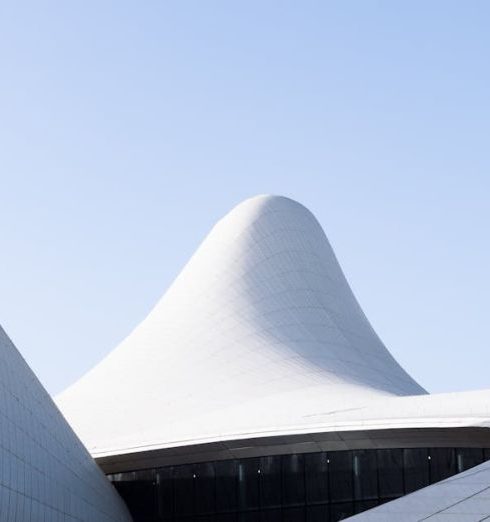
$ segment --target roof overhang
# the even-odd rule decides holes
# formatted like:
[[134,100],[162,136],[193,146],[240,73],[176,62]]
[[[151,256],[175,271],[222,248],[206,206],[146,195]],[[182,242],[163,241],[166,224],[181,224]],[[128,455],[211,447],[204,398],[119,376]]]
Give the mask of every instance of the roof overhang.
[[301,433],[263,437],[256,437],[217,441],[130,452],[118,454],[95,456],[97,462],[106,474],[190,463],[285,454],[362,449],[433,447],[469,447],[490,448],[490,429],[485,427],[453,427],[374,429],[368,430],[331,431],[312,433]]

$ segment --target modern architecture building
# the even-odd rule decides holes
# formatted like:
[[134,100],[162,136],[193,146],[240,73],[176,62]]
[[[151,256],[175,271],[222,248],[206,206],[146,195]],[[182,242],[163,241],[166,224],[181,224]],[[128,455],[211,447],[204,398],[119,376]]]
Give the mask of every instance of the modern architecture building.
[[[490,391],[430,395],[402,369],[376,335],[355,299],[321,226],[306,208],[287,198],[261,195],[241,203],[213,229],[150,315],[105,359],[57,398],[58,405],[89,451],[123,496],[136,522],[175,522],[336,521],[365,511],[366,520],[437,520],[429,517],[454,502],[453,484],[462,484],[462,499],[471,473],[430,488],[440,499],[425,511],[412,508],[425,488],[490,459]],[[488,472],[478,475],[487,484]],[[389,502],[417,490],[400,501]],[[406,509],[406,518],[398,517]]]
[[349,518],[362,522],[473,521],[490,520],[490,390],[429,395],[392,357],[368,322],[349,287],[324,232],[312,214],[300,204],[284,197],[260,196],[241,203],[213,229],[151,314],[106,358],[56,399],[71,428],[1,328],[0,340],[0,522],[332,522]]

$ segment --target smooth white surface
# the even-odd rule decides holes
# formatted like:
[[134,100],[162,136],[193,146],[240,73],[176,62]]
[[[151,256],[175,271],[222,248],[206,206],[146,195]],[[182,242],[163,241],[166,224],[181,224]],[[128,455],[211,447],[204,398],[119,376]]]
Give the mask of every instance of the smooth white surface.
[[[60,408],[94,456],[106,455],[249,436],[334,429],[339,424],[357,424],[371,420],[383,424],[385,420],[376,405],[391,397],[426,394],[424,390],[398,365],[372,329],[352,293],[322,229],[312,214],[297,202],[278,196],[259,196],[241,203],[215,226],[171,287],[145,320],[102,362],[57,398]],[[350,410],[368,407],[365,419]],[[413,416],[419,413],[406,402]]]
[[441,521],[446,522],[478,522],[490,519],[490,461],[480,465],[450,478],[355,516],[345,519],[354,522],[421,522],[427,520],[431,522]]
[[121,499],[71,429],[51,399],[0,326],[0,522],[127,522],[131,519]]

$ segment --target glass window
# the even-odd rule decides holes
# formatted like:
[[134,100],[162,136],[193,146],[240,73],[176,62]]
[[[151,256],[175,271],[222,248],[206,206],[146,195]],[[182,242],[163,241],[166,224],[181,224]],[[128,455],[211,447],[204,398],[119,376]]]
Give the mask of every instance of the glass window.
[[456,469],[455,452],[453,448],[430,448],[429,451],[430,460],[429,464],[430,474],[430,482],[433,483],[438,482],[456,473]]
[[112,474],[108,476],[125,501],[136,522],[334,522],[439,481],[477,465],[490,456],[490,449],[466,448],[410,448],[402,449],[362,450],[299,454],[213,462],[191,465],[171,466],[154,470]]
[[263,522],[282,522],[282,514],[281,509],[265,509],[261,511],[260,521]]
[[284,508],[282,513],[283,515],[283,522],[305,522],[305,507],[294,507],[292,508]]
[[237,514],[235,513],[219,513],[215,515],[214,514],[214,518],[215,522],[237,522]]
[[207,514],[215,512],[215,472],[213,463],[203,463],[195,465],[194,469],[195,477],[194,483],[195,487],[196,513],[199,514]]
[[238,465],[236,460],[230,460],[226,461],[219,461],[215,463],[216,499],[216,510],[219,512],[233,511],[237,509],[237,499],[238,469]]
[[313,453],[305,455],[305,472],[306,494],[306,502],[309,504],[328,502],[328,472],[327,457],[326,453]]
[[330,522],[330,517],[329,506],[325,504],[323,505],[318,505],[308,506],[306,509],[306,522]]
[[345,502],[341,503],[332,503],[330,506],[330,518],[331,522],[335,522],[346,519],[354,514],[353,503],[351,502]]
[[295,454],[291,455],[282,456],[282,467],[283,501],[283,505],[297,505],[304,504],[305,500],[304,459],[304,455],[300,454]]
[[194,514],[194,474],[193,467],[189,465],[177,466],[174,469],[174,495],[175,516],[186,516]]
[[484,461],[490,460],[490,448],[486,448],[482,451],[484,451]]
[[[215,515],[213,514],[210,514],[206,515],[200,515],[193,517],[189,517],[188,522],[215,522]],[[187,522],[186,519],[180,519],[179,522]]]
[[403,451],[400,449],[385,449],[381,450],[377,450],[379,495],[382,498],[395,498],[404,494],[403,473]]
[[472,448],[460,448],[456,450],[456,455],[457,473],[459,473],[475,466],[483,462],[483,453],[482,449]]
[[165,520],[172,518],[174,513],[174,490],[173,467],[166,467],[158,470],[157,476],[159,503],[159,515]]
[[328,468],[330,491],[330,498],[332,502],[351,500],[353,499],[353,471],[352,467],[353,461],[351,451],[341,451],[337,452],[331,452],[327,454],[328,458]]
[[246,512],[247,511],[238,513],[238,522],[261,522],[261,515],[260,511],[252,511]]
[[375,507],[379,504],[377,500],[368,500],[366,501],[358,501],[354,502],[354,512],[357,514]]
[[257,509],[259,506],[259,459],[243,459],[238,462],[238,482],[239,504],[239,509],[244,510]]
[[124,499],[131,514],[139,519],[152,521],[157,520],[158,514],[157,489],[156,484],[156,474],[154,470],[133,472],[122,474],[121,478],[124,479],[114,483],[118,491]]
[[377,468],[376,453],[372,450],[358,450],[353,452],[353,466],[354,488],[354,498],[358,500],[378,499]]
[[260,473],[259,477],[260,487],[260,506],[268,508],[277,507],[281,506],[281,456],[268,456],[260,458]]
[[429,485],[429,469],[428,450],[425,448],[412,448],[404,450],[404,469],[405,493],[409,493]]

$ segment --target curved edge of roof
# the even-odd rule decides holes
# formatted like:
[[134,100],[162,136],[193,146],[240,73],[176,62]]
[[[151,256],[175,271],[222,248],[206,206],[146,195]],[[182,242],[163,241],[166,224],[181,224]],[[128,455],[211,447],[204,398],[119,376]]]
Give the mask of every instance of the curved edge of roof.
[[342,411],[318,415],[317,422],[310,422],[304,425],[286,426],[265,428],[259,431],[243,431],[236,433],[224,433],[210,436],[168,441],[164,443],[157,441],[143,445],[120,448],[91,448],[91,454],[96,458],[132,454],[143,452],[165,450],[176,448],[189,448],[210,444],[227,444],[236,441],[251,441],[270,439],[287,438],[302,440],[301,436],[320,438],[324,435],[335,433],[351,433],[388,432],[414,430],[422,430],[426,431],[450,428],[481,428],[486,430],[490,428],[490,389],[473,391],[446,393],[416,396],[397,397],[381,400],[369,406],[347,409]]
[[[390,401],[428,397],[425,390],[399,365],[377,336],[354,296],[322,228],[315,217],[305,206],[288,197],[264,194],[244,200],[216,224],[166,293],[145,320],[108,356],[57,398],[58,404],[93,455],[129,452],[137,448],[162,448],[238,439],[338,430],[377,429],[387,425],[385,409],[405,410],[405,417],[395,422],[406,427],[420,424],[419,413],[400,402],[393,408]],[[465,423],[466,416],[451,415],[451,422],[435,412],[425,416],[427,425],[445,423]],[[211,419],[206,430],[200,425],[208,406]],[[217,385],[212,380],[217,373],[221,376]],[[160,411],[159,419],[155,419],[151,411]],[[276,412],[278,404],[287,411]]]

